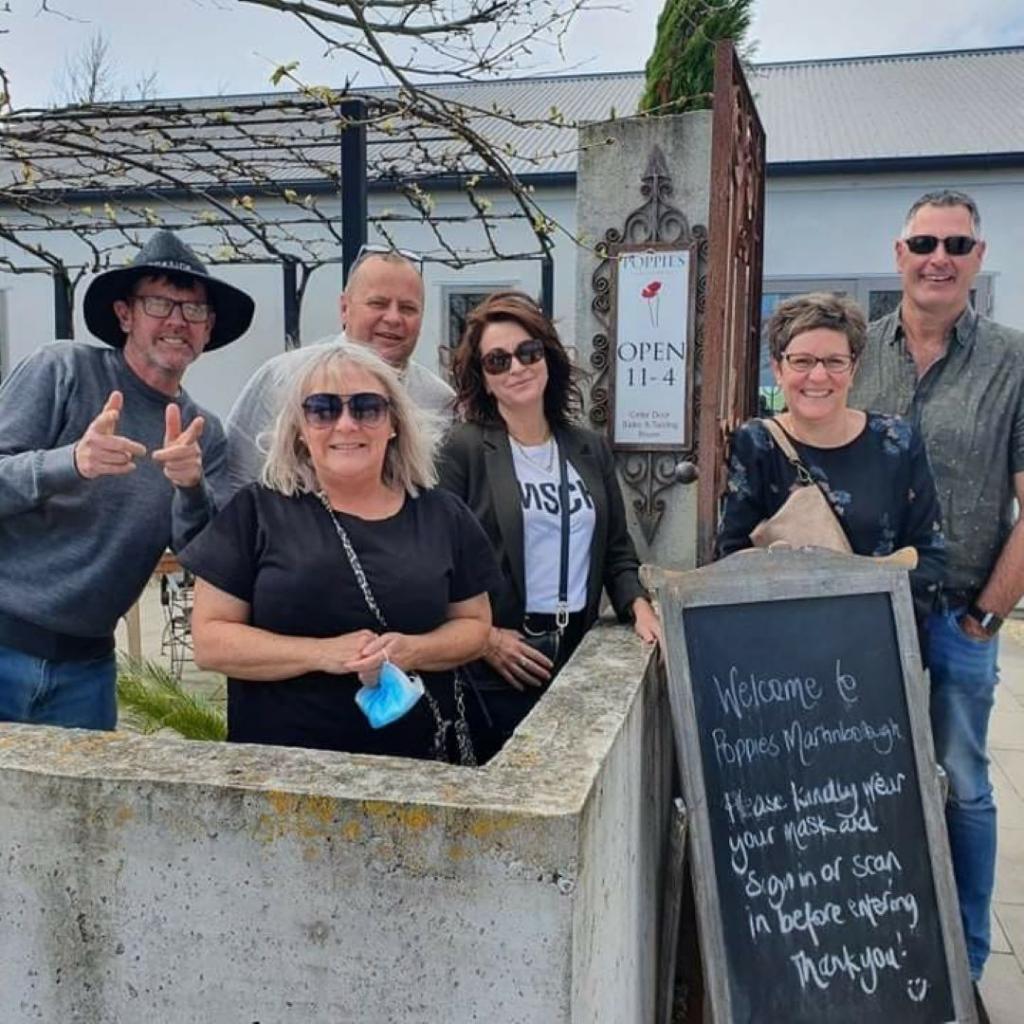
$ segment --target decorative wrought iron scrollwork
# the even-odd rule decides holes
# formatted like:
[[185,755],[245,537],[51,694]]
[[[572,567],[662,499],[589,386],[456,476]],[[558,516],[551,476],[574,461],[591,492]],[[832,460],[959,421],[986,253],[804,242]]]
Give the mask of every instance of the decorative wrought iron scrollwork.
[[646,201],[627,216],[622,234],[625,242],[635,244],[650,242],[685,243],[691,239],[690,224],[684,213],[670,202],[674,190],[665,158],[660,146],[655,145],[649,156],[647,166],[641,180],[640,190]]
[[623,481],[633,494],[630,504],[636,514],[641,531],[648,545],[652,542],[666,508],[664,492],[679,482],[677,474],[677,464],[681,456],[671,452],[628,451],[617,454],[616,460]]
[[[593,373],[590,391],[589,421],[596,429],[606,432],[610,429],[610,376],[614,327],[611,322],[612,246],[622,243],[631,244],[655,243],[692,244],[696,266],[695,311],[692,355],[694,378],[689,415],[697,422],[701,403],[700,370],[704,339],[704,320],[707,298],[708,234],[704,225],[690,225],[688,217],[671,202],[674,188],[661,147],[654,145],[639,184],[644,201],[625,218],[623,229],[609,228],[595,248],[600,260],[592,275],[591,311],[600,328],[591,338],[590,366]],[[692,447],[674,452],[633,450],[617,453],[616,460],[622,479],[631,493],[631,503],[645,541],[652,543],[666,508],[664,493],[679,481],[675,469],[681,459],[697,461],[697,433],[694,429]]]

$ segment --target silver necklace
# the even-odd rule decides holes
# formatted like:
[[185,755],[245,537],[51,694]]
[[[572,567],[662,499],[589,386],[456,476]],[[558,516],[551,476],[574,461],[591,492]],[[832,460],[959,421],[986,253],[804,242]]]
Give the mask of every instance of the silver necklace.
[[547,441],[544,452],[539,460],[534,456],[514,437],[510,434],[510,439],[524,459],[533,466],[549,474],[553,472],[555,459],[556,447],[554,436],[550,435]]

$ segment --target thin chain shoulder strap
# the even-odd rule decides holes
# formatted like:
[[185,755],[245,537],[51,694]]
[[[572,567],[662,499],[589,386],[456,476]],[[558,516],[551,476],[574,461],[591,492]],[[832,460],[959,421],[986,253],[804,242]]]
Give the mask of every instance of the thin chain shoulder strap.
[[[446,737],[448,728],[453,726],[461,765],[476,766],[476,760],[465,710],[464,689],[460,672],[456,669],[454,673],[454,689],[456,704],[456,718],[454,722],[444,719],[436,699],[424,687],[424,698],[431,710],[436,728],[432,748],[434,760],[446,761]],[[370,611],[384,630],[390,628],[373,594],[364,570],[347,533],[334,511],[325,492],[319,492],[318,497],[328,513],[367,605]]]
[[368,580],[349,537],[344,528],[339,521],[325,493],[321,492],[317,495],[329,515],[368,608],[382,628],[386,630],[389,628],[386,620],[369,586]]

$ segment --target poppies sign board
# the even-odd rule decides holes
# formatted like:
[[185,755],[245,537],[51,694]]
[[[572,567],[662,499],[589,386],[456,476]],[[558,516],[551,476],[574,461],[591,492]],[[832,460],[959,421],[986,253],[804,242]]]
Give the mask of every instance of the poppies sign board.
[[679,450],[689,447],[691,435],[690,410],[691,285],[692,257],[689,247],[650,244],[643,246],[620,246],[615,249],[614,302],[613,444],[618,448],[630,448]]

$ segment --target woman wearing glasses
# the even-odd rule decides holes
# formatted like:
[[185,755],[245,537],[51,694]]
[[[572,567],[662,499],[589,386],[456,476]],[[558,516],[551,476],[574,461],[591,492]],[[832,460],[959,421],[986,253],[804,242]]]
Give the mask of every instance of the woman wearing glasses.
[[[486,644],[491,620],[487,591],[498,573],[486,537],[467,508],[451,494],[436,488],[433,458],[436,433],[409,399],[394,370],[363,346],[341,343],[310,359],[295,378],[278,416],[261,482],[244,487],[211,525],[180,556],[198,578],[192,622],[196,663],[228,674],[228,739],[356,752],[469,761],[462,689],[450,670],[478,656]],[[426,695],[399,720],[375,731],[354,700],[361,682],[373,685],[385,661],[407,673],[421,673]]]
[[[881,557],[907,545],[917,548],[919,562],[910,579],[919,615],[930,609],[943,573],[945,558],[938,500],[923,443],[917,428],[899,417],[848,408],[848,394],[867,335],[864,315],[854,301],[833,294],[817,293],[792,298],[779,304],[766,329],[774,373],[785,399],[786,411],[775,417],[816,484],[822,489],[856,554]],[[718,536],[718,553],[722,556],[751,546],[750,532],[780,509],[797,483],[797,471],[761,420],[754,419],[741,426],[733,437],[729,476]]]
[[440,483],[468,503],[489,537],[502,571],[502,584],[491,593],[494,618],[484,662],[474,666],[472,676],[491,726],[478,745],[489,753],[499,749],[597,618],[602,590],[606,589],[620,618],[633,621],[636,633],[647,643],[660,639],[660,626],[638,577],[638,559],[626,526],[624,508],[610,450],[601,437],[574,424],[583,407],[576,373],[549,319],[526,294],[510,291],[493,293],[472,311],[453,361],[457,407],[466,422],[454,427],[442,451]]

